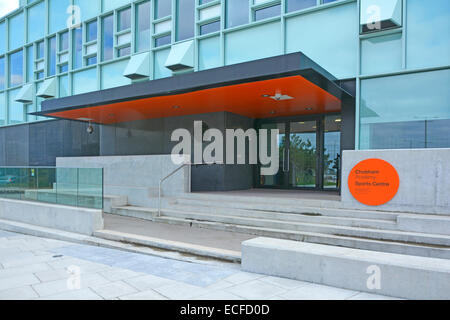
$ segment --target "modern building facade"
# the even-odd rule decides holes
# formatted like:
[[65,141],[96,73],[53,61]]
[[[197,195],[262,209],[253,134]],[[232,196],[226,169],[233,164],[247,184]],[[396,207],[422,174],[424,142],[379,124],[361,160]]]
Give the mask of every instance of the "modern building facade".
[[[450,2],[446,0],[163,0],[140,1],[120,0],[23,0],[19,9],[0,19],[0,166],[54,166],[56,157],[169,154],[175,144],[170,138],[174,129],[183,128],[193,131],[195,121],[203,121],[204,129],[280,129],[280,172],[273,176],[260,176],[257,165],[222,164],[193,166],[192,190],[230,190],[256,188],[336,190],[340,189],[340,157],[342,150],[450,148]],[[85,130],[92,124],[94,131],[89,133]]]

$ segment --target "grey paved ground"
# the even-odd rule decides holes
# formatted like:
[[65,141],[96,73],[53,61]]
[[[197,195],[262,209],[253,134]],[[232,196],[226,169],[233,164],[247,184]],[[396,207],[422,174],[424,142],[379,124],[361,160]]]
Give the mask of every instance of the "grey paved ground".
[[104,214],[105,225],[104,229],[145,236],[162,239],[199,245],[216,248],[231,250],[241,252],[241,242],[250,239],[255,238],[255,236],[247,234],[192,227],[180,225],[175,225],[164,223],[159,223],[140,219],[109,214]]
[[198,299],[202,300],[213,299],[235,300],[246,299],[384,299],[385,297],[302,282],[250,273],[241,272],[238,265],[221,263],[213,264],[190,263],[110,249],[75,244],[0,231],[0,299],[42,299],[46,300],[59,299],[67,300],[82,299],[142,299],[151,300],[174,299]]

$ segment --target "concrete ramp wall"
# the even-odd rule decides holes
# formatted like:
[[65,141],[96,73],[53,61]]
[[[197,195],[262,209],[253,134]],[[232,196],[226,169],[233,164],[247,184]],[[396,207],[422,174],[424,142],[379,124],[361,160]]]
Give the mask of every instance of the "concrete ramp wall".
[[9,220],[19,222],[71,232],[89,235],[92,235],[95,231],[103,229],[104,225],[102,214],[102,210],[75,207],[60,205],[27,201],[20,200],[0,199],[0,219]]
[[[427,214],[437,214],[450,215],[450,149],[401,149],[397,150],[370,150],[344,151],[342,161],[342,204],[343,208],[356,209],[407,212]],[[359,203],[351,194],[347,183],[350,172],[358,163],[364,160],[373,158],[385,160],[391,164],[398,172],[400,183],[398,191],[394,198],[388,203],[378,206],[369,206]]]
[[[172,162],[171,155],[149,155],[145,156],[120,156],[86,157],[57,158],[56,163],[56,167],[93,168],[104,168],[104,195],[126,196],[130,205],[146,207],[156,207],[158,202],[158,188],[160,179],[164,177],[180,166]],[[189,168],[185,167],[163,183],[163,196],[171,196],[184,193],[189,191]],[[182,159],[187,162],[187,157]]]

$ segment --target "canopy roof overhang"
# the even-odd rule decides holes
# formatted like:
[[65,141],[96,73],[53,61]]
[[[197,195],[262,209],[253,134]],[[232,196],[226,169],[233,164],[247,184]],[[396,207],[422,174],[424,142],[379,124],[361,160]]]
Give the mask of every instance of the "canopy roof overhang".
[[[301,53],[285,55],[248,62],[155,80],[136,83],[125,86],[57,99],[47,100],[42,103],[42,111],[33,114],[49,117],[68,119],[104,124],[109,124],[148,119],[226,111],[253,118],[263,118],[340,112],[343,99],[352,97],[338,85],[336,79],[313,61]],[[281,100],[273,99],[276,94],[283,96]]]

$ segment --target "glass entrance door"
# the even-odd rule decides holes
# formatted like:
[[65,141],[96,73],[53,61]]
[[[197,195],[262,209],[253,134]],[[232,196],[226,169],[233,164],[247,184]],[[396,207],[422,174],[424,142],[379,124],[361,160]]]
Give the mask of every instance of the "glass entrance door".
[[316,188],[317,184],[316,177],[317,179],[317,121],[303,121],[299,122],[290,122],[289,142],[289,146],[287,158],[289,159],[289,166],[288,173],[289,177],[288,186],[292,188]]
[[[268,120],[266,122],[262,120],[258,127],[261,129],[267,129],[270,136],[270,129],[278,129],[279,169],[275,175],[269,176],[262,176],[259,169],[257,174],[259,178],[256,186],[269,188],[290,189],[301,189],[334,190],[339,189],[340,185],[339,179],[340,173],[340,139],[341,119],[340,115],[330,115],[305,118],[294,118],[287,120],[280,121]],[[271,155],[271,149],[267,154]]]

